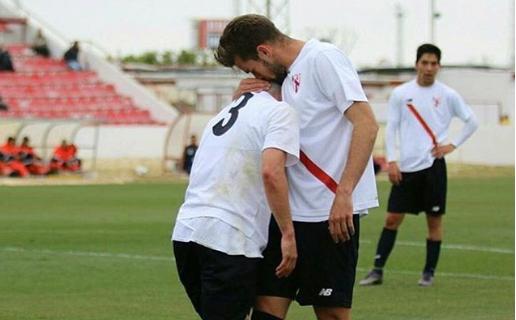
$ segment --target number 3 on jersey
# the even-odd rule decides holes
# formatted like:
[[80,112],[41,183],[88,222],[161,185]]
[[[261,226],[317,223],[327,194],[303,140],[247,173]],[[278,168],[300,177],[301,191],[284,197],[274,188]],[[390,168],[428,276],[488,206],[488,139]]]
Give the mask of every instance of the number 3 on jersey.
[[231,115],[229,119],[225,125],[223,124],[225,119],[225,118],[222,119],[218,122],[212,127],[213,134],[217,136],[220,136],[226,133],[235,123],[237,119],[239,114],[239,110],[245,106],[250,98],[254,95],[253,94],[248,92],[249,93],[244,93],[244,97],[240,103],[234,107],[229,110],[229,112]]

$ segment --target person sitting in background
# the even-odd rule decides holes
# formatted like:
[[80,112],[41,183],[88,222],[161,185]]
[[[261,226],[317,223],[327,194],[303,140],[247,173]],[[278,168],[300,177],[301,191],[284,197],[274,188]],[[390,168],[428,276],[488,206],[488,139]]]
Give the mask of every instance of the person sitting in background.
[[50,56],[50,52],[48,47],[46,38],[43,35],[41,30],[38,30],[38,31],[32,45],[32,49],[36,54],[44,57],[48,57]]
[[80,71],[82,68],[79,62],[78,57],[80,50],[79,46],[79,42],[75,41],[71,47],[66,51],[63,57],[63,58],[67,65],[69,69],[76,71]]
[[188,174],[190,174],[193,163],[194,158],[198,147],[196,140],[197,139],[195,135],[191,135],[190,145],[186,146],[183,153],[183,170]]
[[30,140],[26,135],[22,141],[22,142],[18,148],[18,158],[24,165],[31,174],[36,175],[45,175],[49,170],[48,166],[45,165],[40,157],[36,155],[35,151],[30,145]]
[[4,167],[7,167],[7,170],[4,168],[4,173],[10,176],[15,177],[25,177],[29,175],[29,171],[19,159],[18,151],[18,147],[16,145],[14,137],[8,137],[6,142],[0,149],[0,162],[2,162]]
[[49,173],[57,173],[61,170],[64,170],[72,172],[78,172],[81,168],[81,160],[76,157],[77,153],[77,149],[75,145],[71,144],[68,144],[67,140],[62,140],[61,145],[55,148],[52,159],[51,160]]
[[10,176],[12,173],[13,172],[11,168],[5,163],[1,160],[2,156],[1,152],[0,155],[0,177],[3,176]]
[[3,45],[0,44],[0,71],[9,71],[14,72],[15,70],[12,61],[11,57],[8,51],[4,49]]
[[12,174],[13,170],[12,170],[7,163],[8,155],[3,153],[3,148],[0,148],[0,176],[5,177],[9,176]]

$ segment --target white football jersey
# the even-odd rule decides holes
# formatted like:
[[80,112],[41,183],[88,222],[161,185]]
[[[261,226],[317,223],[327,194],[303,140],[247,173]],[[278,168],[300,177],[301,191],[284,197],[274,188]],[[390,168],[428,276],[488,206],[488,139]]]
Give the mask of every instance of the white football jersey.
[[396,150],[396,135],[386,137],[386,149],[388,161],[398,161],[401,172],[413,172],[425,169],[432,166],[434,158],[430,153],[434,146],[431,134],[425,130],[424,126],[410,109],[409,105],[415,109],[430,130],[439,145],[448,139],[448,129],[453,117],[457,117],[465,122],[473,115],[472,110],[464,102],[460,95],[455,90],[436,80],[433,85],[426,87],[418,85],[415,79],[395,88],[390,97],[388,109],[388,130],[392,129],[399,134],[399,160]]
[[[345,54],[333,45],[310,39],[304,46],[291,66],[282,86],[282,98],[298,111],[300,122],[300,136],[301,150],[310,161],[312,169],[317,173],[310,172],[305,164],[300,163],[288,168],[289,188],[292,216],[295,221],[317,222],[327,220],[335,196],[328,185],[320,180],[332,180],[338,184],[340,180],[347,161],[353,126],[343,114],[354,101],[367,101],[355,69]],[[370,208],[378,206],[378,200],[374,172],[371,158],[361,178],[353,192],[354,213],[361,213]]]
[[226,107],[207,124],[194,159],[189,184],[185,196],[185,200],[179,211],[172,240],[187,242],[192,241],[209,248],[233,255],[244,255],[248,257],[259,257],[266,244],[271,213],[266,198],[261,175],[261,162],[262,152],[268,148],[280,149],[287,153],[287,167],[297,163],[299,154],[299,133],[298,118],[294,109],[284,102],[277,101],[266,92],[260,93],[247,93]]

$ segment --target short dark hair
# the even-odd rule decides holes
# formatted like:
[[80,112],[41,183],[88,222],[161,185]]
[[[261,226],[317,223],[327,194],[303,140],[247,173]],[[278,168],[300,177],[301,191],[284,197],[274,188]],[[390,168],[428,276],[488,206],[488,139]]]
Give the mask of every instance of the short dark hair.
[[235,18],[226,26],[220,39],[218,47],[214,53],[215,59],[221,64],[227,67],[233,67],[235,63],[235,56],[245,60],[253,59],[257,61],[258,57],[256,47],[261,44],[268,42],[273,42],[285,36],[275,27],[273,22],[264,16],[253,14],[247,14]]
[[439,63],[440,63],[441,57],[441,50],[436,46],[432,44],[426,43],[421,45],[417,48],[417,52],[416,63],[417,63],[423,54],[427,53],[436,55],[438,62]]

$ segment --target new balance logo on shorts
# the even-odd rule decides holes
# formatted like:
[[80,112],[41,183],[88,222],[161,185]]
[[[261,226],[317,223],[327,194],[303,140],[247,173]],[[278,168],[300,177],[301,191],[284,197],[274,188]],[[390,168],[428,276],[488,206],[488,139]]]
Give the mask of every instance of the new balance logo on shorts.
[[319,293],[319,296],[331,296],[332,292],[333,289],[327,289],[323,288]]

